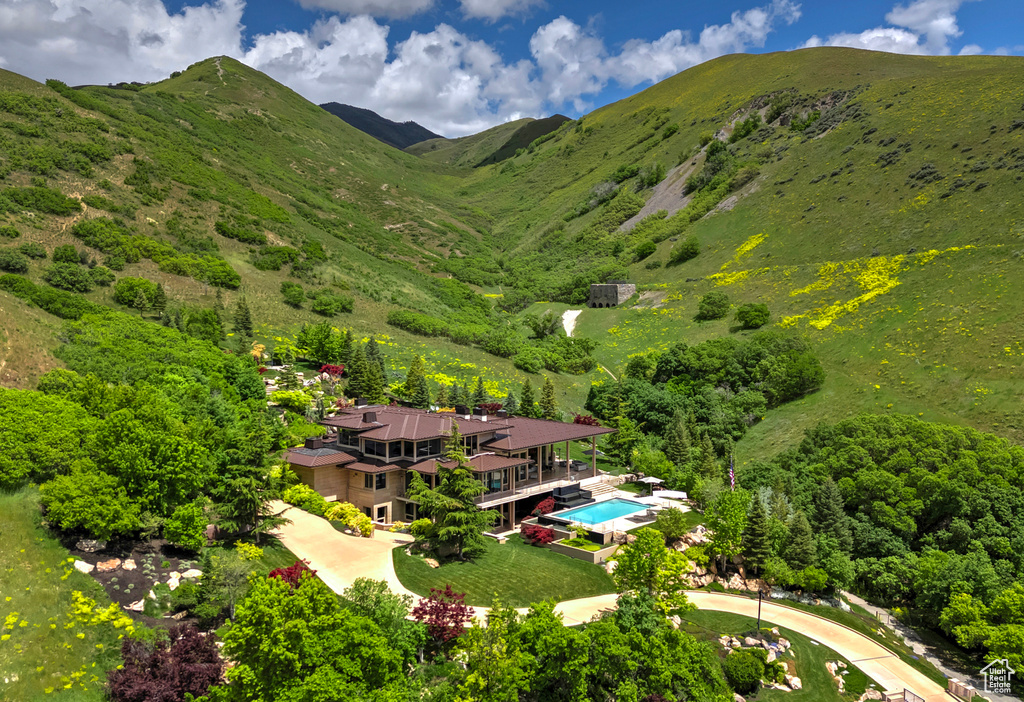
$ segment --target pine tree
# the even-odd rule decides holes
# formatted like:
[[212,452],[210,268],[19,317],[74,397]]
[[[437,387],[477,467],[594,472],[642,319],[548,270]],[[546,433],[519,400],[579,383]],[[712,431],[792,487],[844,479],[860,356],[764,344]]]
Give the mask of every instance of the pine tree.
[[279,389],[292,391],[301,389],[301,385],[293,366],[289,365],[284,368],[279,375],[277,384]]
[[375,338],[371,338],[366,345],[365,352],[367,363],[372,363],[378,366],[382,380],[387,377],[387,372],[383,356],[382,356],[379,345]]
[[351,354],[353,346],[353,335],[351,329],[346,329],[341,338],[339,356],[339,363],[347,366],[350,361]]
[[690,461],[691,440],[685,416],[681,411],[677,410],[665,433],[665,445],[664,452],[667,458],[680,468]]
[[161,313],[166,309],[167,301],[166,293],[162,285],[163,284],[158,284],[156,288],[154,296],[151,302],[152,308],[156,311]]
[[[384,393],[386,388],[385,378],[379,363],[375,363],[367,359],[366,366],[366,372],[363,383],[363,393],[368,402],[372,404],[381,404],[386,402],[386,397]],[[371,340],[370,344],[376,344]]]
[[558,410],[556,402],[554,385],[550,378],[546,376],[539,405],[541,415],[544,419],[553,420],[558,419]]
[[771,555],[771,545],[768,515],[764,505],[759,496],[755,494],[752,500],[751,508],[748,513],[746,527],[743,534],[743,550],[747,563],[759,572],[766,561]]
[[511,416],[516,414],[519,408],[519,404],[513,391],[509,390],[502,404],[502,408]]
[[405,389],[406,397],[410,399],[414,407],[421,409],[429,409],[430,401],[429,389],[427,383],[424,370],[424,363],[421,356],[415,355],[409,366],[405,382]]
[[368,366],[363,348],[358,344],[353,347],[350,356],[350,362],[346,369],[346,373],[348,380],[345,390],[347,396],[353,399],[360,397],[366,397],[365,383],[368,372]]
[[225,310],[222,291],[220,288],[216,288],[214,306],[213,308],[218,317],[223,323]]
[[249,338],[253,336],[253,324],[251,314],[245,298],[241,297],[236,304],[233,329],[236,334],[245,338]]
[[692,411],[687,414],[687,428],[689,435],[691,445],[698,443],[700,440],[701,435],[698,427],[694,413]]
[[476,384],[472,398],[472,402],[474,407],[478,406],[486,402],[488,398],[484,388],[483,377],[478,375]]
[[476,506],[475,499],[485,492],[484,484],[476,478],[465,458],[463,439],[454,421],[452,431],[446,446],[446,459],[457,464],[452,468],[438,463],[438,482],[436,488],[430,489],[418,473],[413,472],[408,496],[418,501],[421,511],[435,521],[433,541],[439,546],[453,549],[457,557],[463,560],[484,548],[483,532],[498,519],[499,514],[492,510],[483,511]]
[[698,471],[705,480],[712,480],[721,476],[721,467],[717,459],[712,442],[707,434],[704,434],[701,441],[701,456]]
[[445,384],[441,384],[439,387],[436,399],[437,408],[445,408],[450,406],[450,400],[448,388]]
[[142,290],[139,290],[132,304],[133,307],[141,311],[147,309],[151,306],[151,302],[147,297]]
[[845,503],[837,485],[829,475],[818,487],[813,494],[813,525],[817,533],[829,535],[836,539],[841,549],[846,553],[851,553],[853,546],[853,540],[848,517],[845,512],[844,507]]
[[794,571],[799,571],[816,564],[816,545],[810,524],[803,511],[797,511],[790,525],[789,541],[786,552],[786,561]]
[[456,383],[453,387],[452,403],[457,406],[459,405],[466,406],[469,404],[469,399],[468,386],[465,385],[460,388]]
[[521,415],[525,417],[536,417],[536,411],[534,393],[530,379],[526,378],[523,383],[521,390],[519,406]]

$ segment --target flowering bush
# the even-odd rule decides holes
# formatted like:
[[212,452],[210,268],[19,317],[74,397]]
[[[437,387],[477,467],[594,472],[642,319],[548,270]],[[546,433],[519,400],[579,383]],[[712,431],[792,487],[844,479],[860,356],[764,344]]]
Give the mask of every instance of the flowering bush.
[[521,535],[534,545],[543,545],[551,543],[554,539],[554,530],[548,527],[544,527],[537,525],[524,525],[521,529]]
[[500,403],[494,402],[496,403],[481,403],[477,406],[489,414],[493,414],[502,409],[503,405]]
[[306,485],[299,483],[285,490],[282,496],[283,501],[317,516],[325,516],[327,508],[326,500],[318,492]]
[[319,373],[326,373],[332,376],[340,376],[344,373],[345,367],[344,365],[325,364],[321,366]]
[[465,603],[465,593],[455,593],[449,583],[444,590],[432,588],[429,597],[421,599],[411,613],[413,618],[426,624],[428,634],[440,645],[448,643],[461,635],[472,618],[472,610]]
[[593,415],[587,415],[575,414],[573,420],[573,424],[592,426],[601,426],[599,421]]
[[253,544],[240,541],[235,541],[235,547],[238,554],[244,561],[255,561],[261,559],[263,555],[263,549]]

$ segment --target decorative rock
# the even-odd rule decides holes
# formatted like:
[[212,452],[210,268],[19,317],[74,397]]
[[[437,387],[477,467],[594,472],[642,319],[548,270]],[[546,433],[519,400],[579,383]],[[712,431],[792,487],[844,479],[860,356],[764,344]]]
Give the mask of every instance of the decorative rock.
[[86,562],[77,559],[74,563],[74,568],[80,572],[85,574],[89,574],[94,570],[95,566]]
[[774,650],[770,650],[767,655],[766,660],[767,663],[771,663],[775,661],[776,659],[776,654]]
[[774,626],[771,630],[772,634],[777,637],[781,635],[778,628]]
[[719,642],[721,646],[726,647],[730,646],[730,636],[724,635],[719,638]]
[[167,582],[169,589],[173,591],[180,585],[180,574],[176,573],[172,573]]
[[802,681],[798,677],[790,675],[786,675],[785,680],[788,686],[793,690],[798,690],[802,689]]
[[731,638],[730,644],[731,648],[737,649],[741,647],[741,644],[739,640],[735,638]]
[[745,698],[738,693],[734,693],[733,700],[733,702],[746,702]]
[[123,570],[129,571],[136,570],[137,566],[136,562],[132,559],[128,559],[123,562],[121,566]]
[[144,608],[145,598],[124,607],[127,611],[142,612]]
[[780,637],[778,641],[779,646],[784,650],[789,649],[791,646],[790,642],[786,639]]
[[157,598],[155,591],[152,590],[148,593],[147,598],[155,601]]
[[181,574],[181,579],[194,579],[202,577],[202,571],[193,568],[188,570]]
[[761,643],[759,640],[748,636],[743,639],[744,645],[750,647],[755,647],[760,645]]
[[171,579],[179,579],[183,576],[177,571],[172,571],[172,572],[168,574]]
[[432,568],[439,568],[439,564],[438,561],[432,558],[426,558],[424,559],[428,566]]
[[121,560],[116,558],[97,563],[96,568],[97,572],[111,572],[117,569],[121,564]]
[[88,553],[92,553],[106,549],[107,542],[103,541],[88,539],[84,539],[76,542],[76,549]]
[[865,702],[868,700],[883,700],[883,694],[879,691],[875,689],[869,689],[859,698],[858,702]]
[[187,616],[187,611],[183,611],[170,615],[172,619],[180,621],[182,619],[186,616]]

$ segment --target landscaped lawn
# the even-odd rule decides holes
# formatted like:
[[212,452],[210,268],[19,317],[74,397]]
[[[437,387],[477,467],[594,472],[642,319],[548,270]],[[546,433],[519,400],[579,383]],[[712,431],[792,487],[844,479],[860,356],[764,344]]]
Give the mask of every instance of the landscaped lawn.
[[[293,565],[299,559],[279,541],[276,537],[264,535],[258,545],[251,539],[245,539],[250,543],[257,545],[263,549],[263,557],[251,563],[252,571],[265,576],[272,570]],[[234,550],[234,544],[228,546],[212,546],[207,549],[215,556],[219,554]]]
[[545,548],[526,545],[518,535],[514,535],[503,545],[492,539],[486,539],[486,551],[473,561],[464,563],[454,561],[445,563],[438,568],[432,568],[418,555],[410,556],[402,549],[394,549],[393,555],[396,574],[405,587],[419,595],[428,595],[431,587],[443,589],[449,583],[456,592],[465,592],[467,605],[490,606],[496,594],[503,605],[522,607],[545,600],[566,600],[615,592],[612,581],[602,567],[564,556]]
[[[796,665],[796,676],[802,680],[802,690],[789,692],[762,688],[756,695],[746,696],[747,700],[771,702],[847,702],[858,699],[873,681],[842,656],[827,647],[815,643],[805,636],[789,629],[779,628],[780,635],[791,642],[795,656],[784,655],[779,658],[784,662],[789,661],[791,672],[793,661]],[[699,639],[714,641],[722,634],[738,636],[751,632],[757,627],[756,619],[731,613],[699,610],[685,616],[683,628]],[[849,672],[845,677],[845,693],[840,694],[837,686],[825,667],[826,661],[841,661],[847,664]],[[762,627],[774,626],[762,620]]]
[[[16,493],[0,494],[0,643],[0,700],[39,700],[52,693],[64,700],[106,700],[103,690],[107,671],[120,662],[120,638],[125,630],[123,618],[117,628],[96,618],[96,612],[111,605],[101,586],[90,577],[72,569],[68,551],[41,526],[37,489],[30,487]],[[92,614],[74,617],[73,594],[75,590],[96,601]],[[124,614],[115,604],[115,618]]]

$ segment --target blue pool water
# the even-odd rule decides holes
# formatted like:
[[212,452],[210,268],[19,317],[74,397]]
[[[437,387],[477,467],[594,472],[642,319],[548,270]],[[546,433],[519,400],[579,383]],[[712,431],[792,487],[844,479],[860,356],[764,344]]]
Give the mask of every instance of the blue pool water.
[[560,518],[590,526],[647,510],[648,506],[644,504],[621,498],[615,498],[609,500],[553,514],[552,517]]

